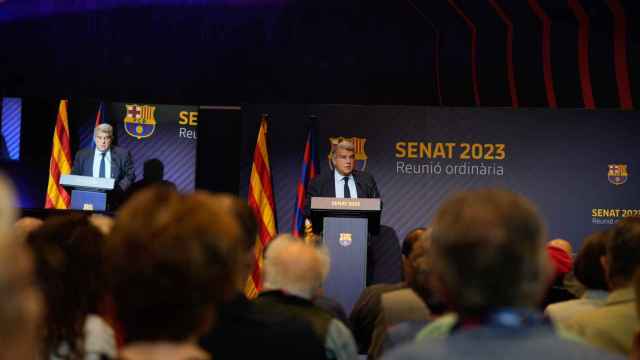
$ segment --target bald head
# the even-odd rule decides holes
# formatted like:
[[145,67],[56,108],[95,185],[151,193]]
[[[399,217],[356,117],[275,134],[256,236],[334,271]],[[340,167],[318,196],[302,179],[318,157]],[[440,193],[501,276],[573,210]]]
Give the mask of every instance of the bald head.
[[265,281],[264,285],[266,289],[280,289],[304,298],[310,299],[317,288],[321,286],[329,271],[329,258],[326,252],[322,249],[307,243],[288,234],[283,234],[275,238],[270,244],[265,254],[265,261],[264,265]]
[[548,242],[547,245],[561,249],[566,252],[569,256],[573,256],[573,250],[572,246],[570,242],[566,240],[558,238],[559,239],[554,239]]

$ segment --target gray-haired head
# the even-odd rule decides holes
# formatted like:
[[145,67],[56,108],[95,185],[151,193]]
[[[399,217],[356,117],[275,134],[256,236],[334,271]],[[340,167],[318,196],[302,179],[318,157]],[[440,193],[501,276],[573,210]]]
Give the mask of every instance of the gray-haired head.
[[343,140],[337,143],[336,145],[332,155],[333,155],[334,160],[336,157],[336,153],[337,155],[338,150],[345,150],[351,152],[355,152],[355,147],[354,143],[348,140]]
[[309,244],[289,234],[280,234],[269,245],[265,252],[264,269],[264,288],[269,289],[279,289],[304,298],[310,299],[318,288],[321,287],[329,271],[330,265],[330,260],[326,249]]
[[543,293],[550,270],[547,254],[544,247],[545,229],[540,217],[532,203],[522,196],[508,191],[491,189],[458,193],[446,200],[438,211],[432,223],[433,228],[431,250],[434,271],[439,281],[444,286],[444,295],[457,312],[464,315],[481,315],[488,310],[502,307],[534,306]]
[[94,128],[94,138],[99,134],[103,134],[107,135],[112,138],[113,138],[113,127],[108,124],[104,123],[99,125]]
[[113,139],[113,129],[111,125],[107,124],[101,124],[94,128],[94,139],[96,147],[100,152],[104,152],[108,151],[111,146]]
[[354,169],[355,165],[355,147],[353,143],[347,140],[343,140],[338,143],[334,149],[331,161],[336,171],[342,176],[350,176]]

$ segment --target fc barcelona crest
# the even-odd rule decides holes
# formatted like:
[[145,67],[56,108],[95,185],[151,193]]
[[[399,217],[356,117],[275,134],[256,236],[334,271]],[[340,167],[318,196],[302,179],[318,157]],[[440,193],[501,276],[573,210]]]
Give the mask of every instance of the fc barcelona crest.
[[155,129],[156,125],[155,113],[156,107],[148,105],[126,104],[126,114],[124,120],[125,131],[131,136],[139,139],[148,137],[152,135]]
[[363,171],[365,170],[367,163],[368,157],[365,151],[365,144],[367,140],[366,138],[351,137],[349,138],[340,136],[342,137],[329,138],[331,148],[328,156],[329,164],[330,169],[333,170],[333,165],[332,160],[337,144],[343,141],[348,141],[354,144],[354,153],[356,162],[355,166],[358,170]]
[[344,247],[347,247],[351,245],[353,240],[352,237],[352,233],[340,233],[339,236],[339,244]]
[[609,164],[608,167],[608,181],[615,185],[622,185],[627,181],[628,177],[628,172],[626,164]]

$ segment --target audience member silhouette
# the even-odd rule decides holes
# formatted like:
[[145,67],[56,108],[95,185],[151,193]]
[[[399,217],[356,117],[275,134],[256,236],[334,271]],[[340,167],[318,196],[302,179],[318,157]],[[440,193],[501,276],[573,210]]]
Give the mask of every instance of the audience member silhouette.
[[609,231],[601,231],[590,235],[584,239],[582,246],[575,260],[573,268],[573,272],[577,280],[586,287],[586,290],[580,299],[570,300],[549,305],[544,312],[550,316],[555,323],[563,323],[582,311],[589,310],[604,305],[608,292],[608,286],[605,273],[601,263],[601,258],[606,256],[606,243],[610,235]]
[[565,340],[557,336],[551,324],[535,308],[544,291],[551,271],[548,257],[543,242],[545,231],[539,215],[530,202],[521,196],[507,191],[486,189],[459,193],[445,200],[432,222],[432,244],[430,253],[438,291],[459,317],[446,338],[434,338],[402,346],[384,356],[388,359],[479,359],[514,358],[554,360],[558,359],[612,359],[616,356],[576,342]]
[[103,264],[104,256],[104,238],[102,233],[88,221],[87,216],[79,214],[68,214],[47,219],[40,227],[30,233],[27,238],[27,243],[32,250],[34,255],[36,272],[39,285],[42,290],[48,310],[46,314],[43,332],[44,340],[41,349],[42,358],[56,359],[104,357],[115,358],[117,354],[115,339],[112,329],[99,314],[99,309],[104,302],[107,290]]
[[602,262],[610,290],[604,305],[592,310],[581,312],[565,324],[568,329],[583,337],[590,344],[618,353],[628,355],[631,350],[633,336],[639,324],[635,306],[636,299],[632,284],[632,277],[640,266],[640,217],[628,217],[621,220],[613,226],[610,237],[607,241],[606,256],[602,257]]
[[221,211],[233,215],[240,225],[242,232],[239,242],[241,257],[240,278],[245,280],[238,284],[231,298],[220,305],[220,313],[217,324],[201,337],[200,344],[204,349],[214,354],[217,359],[249,359],[258,357],[285,359],[324,359],[324,342],[318,340],[308,323],[289,314],[265,309],[248,300],[243,291],[246,280],[255,269],[255,246],[258,228],[257,220],[247,202],[229,194],[216,194],[214,197]]

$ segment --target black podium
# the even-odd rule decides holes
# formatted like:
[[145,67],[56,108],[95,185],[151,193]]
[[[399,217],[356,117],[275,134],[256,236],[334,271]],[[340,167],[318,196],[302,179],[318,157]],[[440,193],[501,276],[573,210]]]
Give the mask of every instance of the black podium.
[[114,190],[115,179],[111,178],[103,178],[75,175],[62,175],[60,179],[60,185],[72,187],[71,200],[71,209],[99,211],[105,211],[107,206],[107,191]]
[[315,232],[320,223],[322,226],[322,239],[329,252],[331,260],[331,268],[324,285],[325,295],[337,300],[344,308],[348,314],[366,285],[367,263],[367,242],[369,233],[377,233],[379,229],[381,205],[380,199],[362,198],[338,198],[312,197],[311,202],[311,216]]

